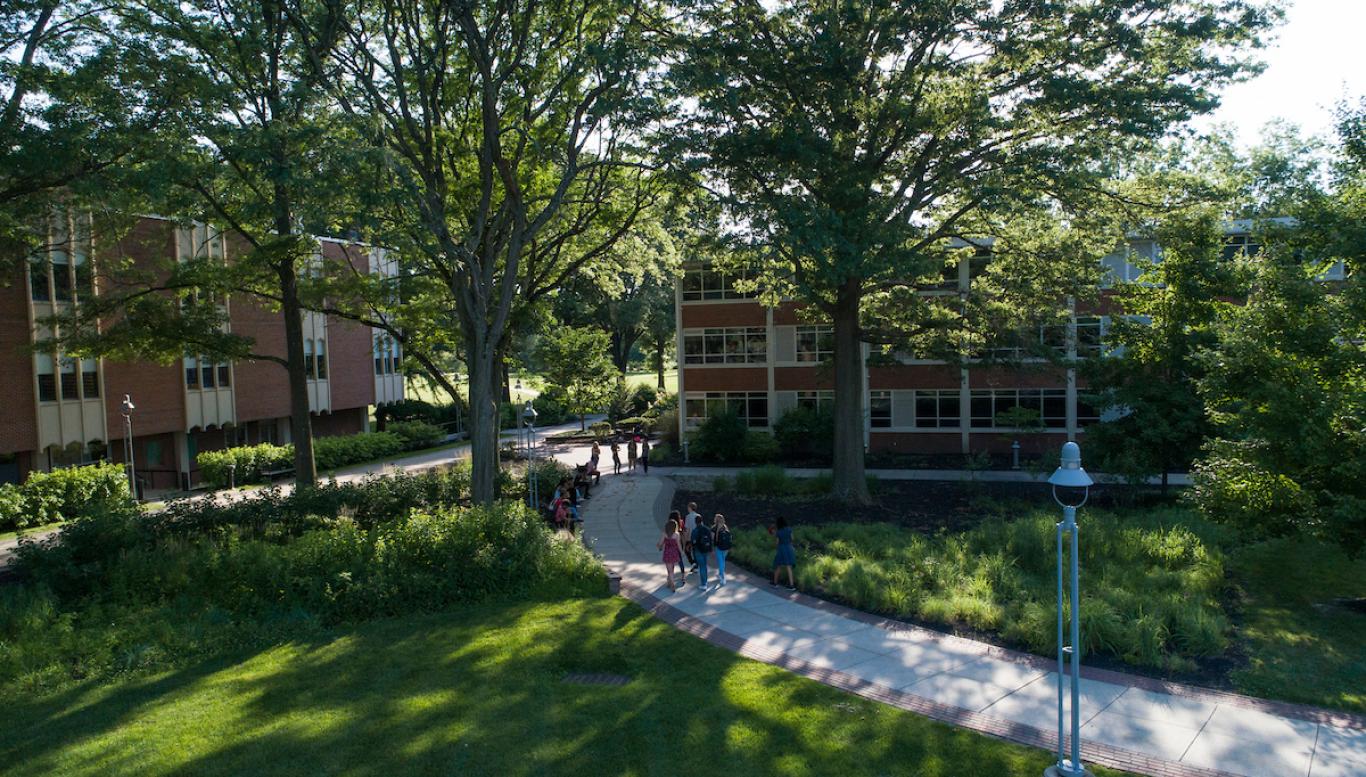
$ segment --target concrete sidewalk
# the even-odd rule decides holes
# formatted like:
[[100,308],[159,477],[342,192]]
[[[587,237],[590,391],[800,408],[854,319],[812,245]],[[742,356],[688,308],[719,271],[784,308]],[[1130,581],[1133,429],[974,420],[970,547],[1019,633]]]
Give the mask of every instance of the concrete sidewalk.
[[[1057,678],[1053,661],[872,616],[781,589],[732,567],[725,587],[699,591],[694,574],[677,594],[668,590],[656,544],[672,498],[673,484],[653,473],[607,476],[585,509],[585,535],[608,566],[622,577],[622,593],[677,627],[747,657],[781,666],[812,679],[952,724],[1050,751],[1056,751]],[[1081,693],[1083,761],[1150,775],[1211,775],[1341,777],[1366,775],[1366,722],[1360,716],[1212,691],[1108,671],[1084,670]]]

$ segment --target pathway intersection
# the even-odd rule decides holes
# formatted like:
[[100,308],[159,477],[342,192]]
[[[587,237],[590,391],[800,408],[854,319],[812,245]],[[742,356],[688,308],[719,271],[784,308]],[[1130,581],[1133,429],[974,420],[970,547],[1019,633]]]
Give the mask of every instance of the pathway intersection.
[[[673,496],[672,480],[638,473],[605,478],[585,507],[585,539],[621,579],[622,594],[679,628],[744,656],[777,665],[835,687],[956,725],[1047,750],[1056,751],[1057,679],[1052,661],[876,617],[768,585],[766,581],[732,568],[725,587],[699,591],[694,574],[677,594],[667,590],[656,544]],[[1366,720],[1344,713],[1217,692],[1108,671],[1084,669],[1081,693],[1083,761],[1150,775],[1241,775],[1245,777],[1366,777]],[[560,459],[571,462],[576,455],[561,452]]]

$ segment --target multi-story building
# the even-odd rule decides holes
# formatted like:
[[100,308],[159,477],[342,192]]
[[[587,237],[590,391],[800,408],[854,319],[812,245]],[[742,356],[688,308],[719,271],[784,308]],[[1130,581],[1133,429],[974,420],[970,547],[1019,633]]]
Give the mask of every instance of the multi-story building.
[[[1075,440],[1101,414],[1087,403],[1074,364],[1077,358],[1100,355],[1109,321],[1109,290],[1103,290],[1100,303],[1090,311],[1074,311],[1064,326],[1040,328],[1037,345],[1054,347],[1062,360],[1029,359],[1024,352],[991,354],[997,359],[966,360],[962,365],[902,355],[870,363],[867,345],[863,353],[863,433],[868,451],[935,455],[1005,453],[1017,439],[1026,453],[1037,453],[1064,440]],[[789,410],[798,406],[820,407],[833,403],[833,329],[799,314],[801,305],[788,301],[771,308],[734,288],[734,280],[706,266],[692,265],[676,285],[677,352],[679,357],[680,434],[695,428],[711,414],[734,411],[754,429],[768,429]],[[1160,247],[1152,240],[1135,238],[1127,249],[1102,257],[1107,286],[1136,280],[1141,271],[1133,256],[1160,262]],[[983,241],[970,261],[962,261],[939,288],[924,290],[923,294],[968,294],[973,276],[990,260],[990,241]],[[1258,250],[1250,222],[1230,223],[1227,253]],[[1003,422],[1017,406],[1034,411],[1044,427],[1042,432],[1006,427]]]
[[[184,489],[199,482],[196,453],[235,445],[290,441],[288,378],[283,366],[271,361],[219,362],[189,354],[178,364],[66,358],[60,353],[35,352],[34,344],[48,339],[45,321],[67,306],[80,305],[83,297],[99,293],[106,277],[94,271],[100,263],[88,218],[64,214],[53,217],[48,249],[28,258],[26,274],[0,286],[0,393],[8,406],[0,422],[0,482],[21,480],[28,472],[103,460],[124,461],[125,421],[121,405],[126,394],[132,399],[133,462],[141,484],[147,490]],[[367,326],[309,311],[303,321],[312,428],[320,436],[360,432],[368,428],[370,406],[403,399],[398,344]],[[111,257],[147,270],[170,255],[181,261],[192,256],[232,261],[235,239],[203,224],[181,225],[165,219],[144,216],[110,249]],[[285,338],[280,313],[247,296],[208,301],[225,307],[231,331],[254,339],[254,353],[284,358]],[[327,238],[316,239],[319,262],[345,262],[361,272],[395,275],[398,267],[383,249]]]

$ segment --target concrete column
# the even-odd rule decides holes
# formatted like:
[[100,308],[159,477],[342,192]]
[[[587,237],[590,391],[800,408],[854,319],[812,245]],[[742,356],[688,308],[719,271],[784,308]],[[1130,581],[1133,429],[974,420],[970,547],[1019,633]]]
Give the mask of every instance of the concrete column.
[[971,420],[970,401],[970,378],[968,368],[964,367],[960,369],[960,416],[959,420],[960,426],[961,453],[965,455],[970,454],[970,424]]
[[865,452],[870,449],[871,433],[870,375],[869,377],[868,359],[870,348],[869,343],[860,343],[860,358],[862,382],[861,399],[863,426],[863,436]]
[[[1066,371],[1066,433],[1068,441],[1075,441],[1078,429],[1077,398],[1077,377],[1075,368],[1070,366]],[[1069,297],[1068,301],[1069,315],[1066,339],[1066,354],[1069,364],[1074,364],[1077,357],[1077,324],[1074,298]]]
[[675,283],[676,352],[677,372],[678,426],[680,445],[686,440],[686,416],[684,340],[682,316],[682,294],[681,290],[682,278],[676,278]]
[[769,424],[770,430],[778,419],[775,398],[775,365],[777,352],[776,347],[776,332],[774,321],[773,308],[765,307],[766,321],[766,362],[768,409]]
[[177,431],[172,434],[174,456],[178,473],[178,478],[180,487],[187,490],[190,485],[190,479],[191,463],[189,453],[189,442],[188,433],[183,431]]

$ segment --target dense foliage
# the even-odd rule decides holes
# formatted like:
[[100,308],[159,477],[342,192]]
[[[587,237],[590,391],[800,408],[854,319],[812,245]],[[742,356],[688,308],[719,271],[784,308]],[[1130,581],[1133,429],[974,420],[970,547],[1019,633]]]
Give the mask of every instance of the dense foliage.
[[285,497],[275,493],[221,507],[206,503],[178,506],[158,515],[144,515],[131,508],[110,507],[67,524],[57,544],[25,547],[16,566],[22,582],[0,589],[0,687],[31,691],[60,685],[75,679],[173,665],[230,648],[298,638],[330,624],[350,622],[543,589],[561,594],[600,590],[602,570],[580,546],[554,540],[539,517],[514,502],[489,508],[457,506],[469,497],[469,474],[464,468],[452,474],[381,479],[356,486],[326,486]]
[[[314,442],[315,459],[320,470],[329,470],[392,456],[404,451],[428,447],[440,441],[443,436],[441,428],[419,421],[389,423],[389,431],[362,433],[353,435],[317,438]],[[229,484],[231,466],[235,485],[261,482],[264,472],[287,469],[294,458],[292,446],[263,443],[255,446],[242,446],[198,453],[196,459],[205,482],[214,487],[222,487]]]
[[55,469],[49,472],[32,472],[22,485],[0,484],[0,530],[20,529],[73,519],[101,509],[108,503],[129,503],[128,477],[125,468],[119,465],[107,463],[78,467]]
[[[831,524],[796,527],[798,586],[835,597],[872,612],[995,633],[1034,652],[1050,656],[1056,649],[1055,570],[1055,512],[1045,509],[1010,517],[1005,509],[971,531],[930,536],[886,524]],[[1081,562],[1086,593],[1081,610],[1083,655],[1099,652],[1133,664],[1174,669],[1191,669],[1193,660],[1221,654],[1228,645],[1230,624],[1221,604],[1225,583],[1225,561],[1218,545],[1219,528],[1192,520],[1182,510],[1116,513],[1087,510]],[[772,558],[773,539],[763,530],[755,528],[737,532],[734,556],[742,563],[765,570]]]

